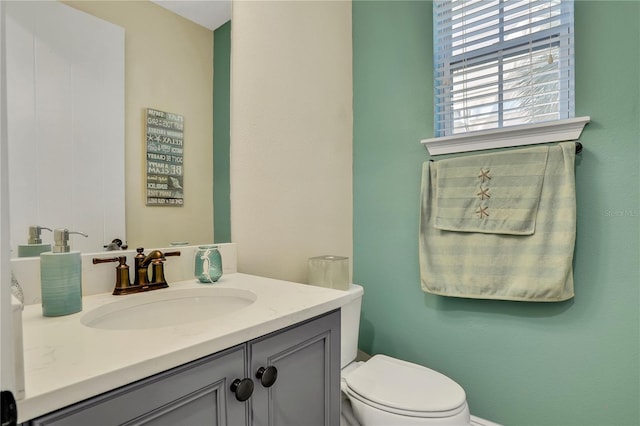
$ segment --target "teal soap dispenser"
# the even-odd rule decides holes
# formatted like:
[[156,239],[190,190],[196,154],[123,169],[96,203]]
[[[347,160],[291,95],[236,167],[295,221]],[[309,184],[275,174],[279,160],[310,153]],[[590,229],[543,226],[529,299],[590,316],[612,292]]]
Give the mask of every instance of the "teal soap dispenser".
[[41,289],[43,317],[52,317],[72,314],[82,310],[82,290],[81,257],[79,251],[71,251],[68,242],[70,234],[78,234],[87,237],[87,235],[81,232],[70,231],[66,229],[54,229],[54,245],[52,251],[40,254]]
[[18,245],[18,257],[37,257],[42,253],[51,251],[51,244],[43,244],[41,237],[41,231],[44,230],[52,231],[52,229],[46,227],[38,226],[29,226],[29,230],[28,243],[24,244]]

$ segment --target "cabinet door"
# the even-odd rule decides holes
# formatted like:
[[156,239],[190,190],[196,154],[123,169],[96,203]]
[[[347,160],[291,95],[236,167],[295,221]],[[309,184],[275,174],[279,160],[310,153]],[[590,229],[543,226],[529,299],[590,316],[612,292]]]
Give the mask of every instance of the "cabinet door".
[[[255,389],[252,398],[252,425],[257,426],[318,426],[322,425],[331,426],[339,425],[340,419],[340,311],[336,311],[254,341],[249,344],[250,362],[250,373],[255,382]],[[265,388],[256,374],[259,368],[275,367],[277,371],[277,378],[271,386]]]
[[247,403],[237,401],[233,393],[229,390],[232,382],[245,377],[246,344],[190,363],[115,390],[39,418],[31,422],[33,426],[47,425],[64,426],[135,425],[172,426],[247,425],[248,413]]

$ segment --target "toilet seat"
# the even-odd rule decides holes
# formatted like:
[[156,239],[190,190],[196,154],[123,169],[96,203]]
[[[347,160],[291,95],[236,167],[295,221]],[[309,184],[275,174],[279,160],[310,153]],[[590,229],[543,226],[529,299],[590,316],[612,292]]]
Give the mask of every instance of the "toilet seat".
[[346,392],[350,397],[358,400],[367,405],[389,413],[405,416],[425,418],[442,418],[453,417],[467,410],[466,395],[462,387],[447,376],[423,366],[396,359],[383,355],[376,355],[361,366],[345,375]]

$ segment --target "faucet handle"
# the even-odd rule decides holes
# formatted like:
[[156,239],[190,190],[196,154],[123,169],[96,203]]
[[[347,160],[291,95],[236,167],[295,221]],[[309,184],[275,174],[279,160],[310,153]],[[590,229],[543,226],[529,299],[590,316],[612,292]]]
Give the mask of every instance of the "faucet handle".
[[119,260],[118,257],[114,257],[112,258],[93,258],[92,261],[93,264],[98,264],[105,263],[116,262]]
[[92,263],[96,264],[114,262],[119,262],[119,264],[116,268],[116,282],[113,295],[126,294],[122,291],[131,285],[129,275],[129,267],[126,263],[126,256],[117,256],[119,257],[107,258],[93,258]]

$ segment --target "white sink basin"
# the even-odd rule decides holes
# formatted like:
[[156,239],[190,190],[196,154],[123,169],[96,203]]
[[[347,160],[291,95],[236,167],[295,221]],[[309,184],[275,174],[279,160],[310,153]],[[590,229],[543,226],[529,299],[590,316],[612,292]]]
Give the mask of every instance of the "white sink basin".
[[129,295],[118,296],[121,300],[101,306],[87,312],[81,319],[81,323],[87,327],[114,330],[124,330],[147,329],[172,326],[207,320],[236,312],[254,303],[257,297],[253,292],[241,289],[214,287],[204,287],[179,290],[164,289]]

